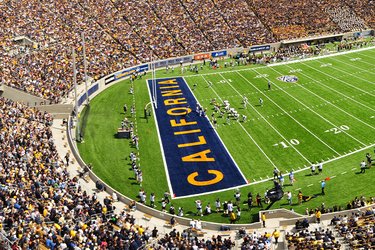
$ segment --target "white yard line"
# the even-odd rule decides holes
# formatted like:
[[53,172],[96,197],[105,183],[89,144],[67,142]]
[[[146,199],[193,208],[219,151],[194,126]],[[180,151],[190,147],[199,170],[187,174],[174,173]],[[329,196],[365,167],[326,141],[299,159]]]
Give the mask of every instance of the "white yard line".
[[338,56],[348,54],[354,53],[362,51],[370,50],[375,49],[375,46],[371,46],[371,47],[356,49],[358,50],[353,50],[341,52],[325,55],[322,56],[312,57],[296,60],[288,61],[284,62],[274,63],[267,66],[271,66],[270,67],[281,65],[295,63],[303,62],[308,61],[321,59],[325,58]]
[[[360,60],[359,63],[359,64],[361,63],[369,65],[375,67],[373,63],[368,62],[364,60]],[[370,69],[366,71],[371,74],[375,74],[375,69]],[[360,56],[367,57],[371,59],[375,59],[372,57],[368,56],[361,53],[358,53]],[[355,58],[345,55],[344,56],[345,58],[354,59],[355,59]],[[353,65],[354,63],[358,64],[358,62],[353,62],[353,64],[351,64],[349,62],[348,66],[350,64],[350,66],[353,66],[356,67]],[[335,59],[337,60],[343,63],[343,61],[341,60]],[[355,68],[359,68],[361,67],[357,67]]]
[[[354,63],[357,63],[357,61],[352,63],[348,63],[344,61],[340,60],[336,58],[330,58],[333,60],[338,62],[349,66],[353,68],[359,69],[359,70],[363,71],[365,70],[362,68],[354,65]],[[372,70],[369,69],[364,71],[367,71],[367,73],[374,74],[375,74],[375,69]],[[352,58],[350,57],[344,56],[347,58]],[[359,62],[363,62],[362,60]],[[372,84],[374,84],[373,81]]]
[[[338,127],[340,125],[337,125],[332,122],[309,107],[307,105],[284,90],[281,90],[290,97],[295,100],[306,108],[318,116],[323,120],[328,123],[332,126],[334,127]],[[358,142],[364,146],[366,146],[366,144],[361,141],[353,136],[347,132],[343,130],[342,131],[343,133],[350,137],[354,140]],[[273,85],[275,85],[278,89],[279,87],[277,83],[271,81]],[[276,73],[281,74],[281,73],[273,68],[269,68],[271,69],[276,72]],[[271,79],[265,78],[269,80]],[[257,72],[256,70],[253,71]],[[323,97],[322,99],[324,100]]]
[[[338,157],[324,161],[321,163],[325,164],[341,159],[354,154],[365,150],[371,148],[375,146],[375,142],[374,144],[367,146],[351,152],[347,154],[338,156]],[[269,181],[273,179],[273,178],[266,179],[262,179],[262,177],[260,181],[255,181],[251,183],[246,184],[238,187],[243,187],[257,184]],[[310,166],[306,166],[308,167],[300,168],[295,171],[292,172],[297,173],[310,169]],[[345,175],[348,172],[344,172]],[[289,174],[285,174],[284,176],[288,175]],[[352,169],[355,170],[356,168]],[[224,190],[220,190],[223,191],[225,191]],[[232,187],[231,189],[233,189]],[[228,189],[224,189],[226,190]],[[218,192],[217,190],[216,192]]]
[[[240,122],[239,124],[241,127],[245,132],[248,136],[258,148],[266,158],[272,165],[273,166],[277,168],[276,164],[274,163],[264,151],[255,140],[248,132],[243,126]],[[223,101],[223,100],[218,94],[211,86],[210,88],[215,94],[222,103]],[[207,84],[208,84],[208,81],[206,80],[204,76],[201,76]]]
[[[264,66],[260,66],[253,68],[247,68],[236,70],[232,70],[215,72],[200,74],[199,74],[184,76],[184,78],[195,77],[210,75],[218,74],[219,73],[223,73],[221,74],[236,72],[247,71],[255,69],[259,69],[264,68],[276,66],[285,64],[289,64],[307,61],[316,60],[323,58],[332,57],[348,54],[355,53],[359,53],[357,52],[375,49],[375,45],[371,47],[363,48],[355,50],[346,51],[342,52],[334,53],[327,55],[320,56],[294,60],[284,62],[274,63]],[[179,77],[177,76],[170,76],[173,77]]]
[[[235,165],[241,175],[246,183],[248,182],[246,178],[239,167],[238,166],[238,165],[232,156],[224,143],[221,138],[212,124],[210,120],[206,115],[205,117],[208,122],[210,125],[212,130],[216,135],[227,152],[229,156]],[[187,87],[190,91],[195,100],[198,102],[198,100],[195,95],[194,93],[188,84],[186,80],[182,77]],[[198,193],[197,195],[199,195]]]
[[[325,99],[312,91],[308,89],[303,86],[299,86],[302,88],[315,96],[339,110],[349,116],[358,121],[371,128],[375,130],[375,127],[365,122],[349,113],[337,106],[331,102]],[[301,102],[293,96],[284,90],[281,90],[296,100],[300,103],[306,106],[306,105]],[[277,73],[282,75],[282,73],[278,71],[273,68],[270,68]],[[311,79],[314,80],[313,78],[308,76],[301,72],[298,73],[302,74]],[[341,131],[344,133],[350,136],[350,134],[345,131]],[[316,111],[313,111],[317,114],[319,114],[315,112]],[[354,137],[351,138],[355,139]],[[356,141],[360,142],[359,140]],[[333,122],[332,125],[334,125]],[[275,85],[278,87],[276,84]],[[309,109],[311,110],[310,107]],[[328,121],[327,119],[326,121]]]
[[[375,111],[375,109],[356,100],[351,97],[346,95],[341,92],[336,90],[337,89],[332,88],[327,85],[323,83],[319,80],[316,80],[312,77],[308,76],[308,75],[301,72],[297,72],[311,79],[315,82],[318,83],[326,88],[327,88],[336,93],[341,95],[350,100],[364,107],[373,111]],[[287,66],[288,68],[293,69],[292,67],[288,66]],[[303,85],[299,84],[298,86],[302,86],[306,84],[303,84]],[[352,97],[356,96],[358,95],[355,95]],[[371,92],[373,91],[368,91]]]
[[[373,57],[362,53],[358,53],[359,55],[373,60],[375,57],[375,56]],[[372,63],[366,62],[367,64],[372,65],[374,64]]]
[[301,64],[306,65],[304,66],[308,67],[320,73],[328,76],[331,77],[331,78],[341,82],[348,86],[356,89],[363,93],[370,95],[375,97],[375,95],[370,93],[349,83],[348,83],[345,81],[331,75],[320,70],[315,68],[315,67],[310,66],[304,63]]
[[[374,85],[375,85],[375,82],[372,82],[362,77],[358,76],[358,74],[356,74],[352,76],[358,79],[362,79],[361,80],[371,84]],[[345,71],[339,68],[332,65],[331,68],[332,68],[341,72],[346,73]],[[356,67],[350,64],[350,66],[352,66],[353,68],[357,68]],[[315,61],[322,63],[321,61],[317,60]],[[336,60],[337,59],[331,58],[332,60]],[[317,70],[318,72],[318,69],[314,69]],[[341,80],[339,81],[344,81],[342,80]],[[359,67],[358,69],[360,69]],[[363,70],[362,68],[361,70]]]
[[[289,140],[284,137],[267,119],[252,105],[247,101],[247,102],[252,109],[260,116],[261,116],[264,121],[282,138],[284,140],[305,160],[310,164],[312,163],[299,151],[299,150],[295,148],[293,144],[289,142]],[[229,81],[226,83],[236,92],[243,98],[243,97],[239,91],[235,88],[234,88],[232,84],[231,85]],[[225,79],[222,74],[219,73],[220,76],[224,79]]]
[[[334,152],[338,155],[340,155],[340,153],[339,153],[334,149],[326,143],[320,138],[312,132],[286,111],[270,98],[266,95],[263,92],[262,94],[269,100],[281,110],[288,116],[292,119],[309,133],[322,143],[325,145]],[[251,83],[248,79],[238,72],[236,73],[239,75],[247,82],[256,89],[259,90],[256,86]]]

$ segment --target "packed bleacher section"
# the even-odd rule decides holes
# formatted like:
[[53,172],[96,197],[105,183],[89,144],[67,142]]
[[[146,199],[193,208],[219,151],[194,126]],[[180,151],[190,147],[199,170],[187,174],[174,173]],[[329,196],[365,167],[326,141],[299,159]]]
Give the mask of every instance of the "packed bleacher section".
[[215,236],[206,240],[197,238],[196,231],[190,229],[183,232],[177,232],[173,229],[166,235],[159,234],[150,228],[137,224],[128,207],[122,210],[116,210],[113,204],[116,198],[108,196],[100,203],[97,193],[89,194],[83,190],[78,180],[82,175],[72,176],[67,167],[70,162],[69,154],[63,159],[59,157],[52,136],[51,128],[52,124],[52,117],[47,113],[4,98],[0,98],[0,194],[0,249],[6,249],[6,241],[12,249],[140,249],[153,242],[162,247],[175,246],[181,247],[210,246],[214,249],[221,249],[225,245],[229,250],[235,243],[229,238],[225,239],[220,236]]
[[307,229],[303,230],[293,233],[287,233],[285,237],[288,242],[288,249],[292,250],[303,249],[340,249],[341,245],[336,239],[332,230],[327,228],[325,229],[310,231]]
[[375,1],[371,0],[345,0],[344,2],[352,9],[353,9],[355,13],[359,16],[366,22],[368,27],[375,28]]
[[229,27],[234,31],[236,38],[240,41],[242,46],[247,47],[254,45],[268,43],[277,41],[272,37],[271,32],[267,29],[264,26],[256,16],[254,12],[251,11],[250,7],[245,0],[237,0],[231,1],[219,0],[214,1],[224,19],[228,24]]
[[334,33],[340,31],[339,27],[323,12],[321,10],[316,1],[310,0],[305,1],[293,0],[292,1],[288,0],[274,1],[254,0],[252,3],[255,10],[263,21],[272,31],[278,39],[282,40],[328,33]]
[[355,14],[353,10],[342,1],[338,0],[334,0],[329,2],[323,2],[323,0],[320,4],[322,8],[330,17],[340,28],[343,32],[352,31],[360,31],[365,29],[366,27],[365,23],[360,17]]
[[375,249],[375,224],[374,209],[368,209],[367,211],[361,214],[355,213],[348,217],[342,217],[338,218],[332,221],[338,231],[340,236],[344,237],[345,241],[349,244],[351,249]]
[[[214,0],[196,1],[190,0],[170,1],[166,0],[118,1],[79,0],[67,1],[20,1],[2,0],[0,4],[0,54],[3,59],[0,63],[1,82],[43,98],[53,103],[59,102],[72,88],[72,46],[77,49],[78,81],[83,82],[83,59],[81,33],[85,33],[89,78],[94,80],[123,68],[153,59],[159,59],[212,50],[274,42],[278,40],[328,33],[362,29],[367,26],[374,27],[374,2],[370,0],[362,1],[353,0],[339,1],[265,1],[256,0],[252,1],[240,0],[232,1]],[[14,40],[23,36],[32,41],[27,44]]]
[[[363,197],[356,197],[347,204],[346,208],[341,208],[340,206],[326,207],[322,204],[321,208],[306,210],[306,215],[312,216],[311,219],[306,218],[297,221],[293,230],[286,233],[285,237],[288,244],[288,249],[339,249],[344,244],[350,246],[350,249],[372,249],[375,245],[374,227],[375,217],[374,218],[375,207],[370,207],[364,212],[353,212],[350,216],[346,215],[335,215],[331,220],[328,227],[321,224],[320,219],[321,214],[341,211],[345,209],[355,209],[374,204],[375,199],[371,197],[367,199]],[[318,226],[315,230],[309,229],[312,223]]]
[[[103,203],[99,201],[96,194],[87,194],[78,183],[78,176],[71,177],[67,169],[69,162],[69,157],[65,157],[65,161],[58,156],[53,140],[51,131],[52,119],[49,114],[13,101],[0,97],[0,126],[1,130],[0,139],[1,144],[0,149],[1,160],[0,165],[0,230],[1,236],[0,240],[10,242],[13,249],[58,249],[114,249],[138,249],[146,244],[151,235],[151,230],[135,224],[135,218],[124,210],[119,214],[114,213],[113,198],[109,197],[104,199]],[[0,247],[6,247],[1,243]]]
[[180,232],[174,229],[169,233],[164,235],[164,237],[159,237],[158,241],[152,246],[155,249],[232,249],[235,245],[234,240],[229,237],[225,238],[219,235],[215,235],[210,238],[204,239],[205,238],[198,239],[197,235],[189,230],[184,230]]
[[[50,249],[73,249],[77,247],[103,246],[112,247],[130,245],[135,245],[135,249],[145,243],[145,238],[139,232],[139,226],[134,225],[134,218],[125,212],[115,216],[111,199],[105,199],[103,203],[99,202],[95,193],[91,195],[82,190],[76,177],[71,177],[67,169],[68,161],[64,162],[58,155],[53,141],[51,130],[52,120],[51,115],[0,97],[0,121],[1,131],[0,138],[1,142],[0,151],[1,156],[0,169],[0,233],[13,243],[13,249],[39,249],[42,245]],[[113,231],[116,225],[121,225],[121,230],[117,232]]]

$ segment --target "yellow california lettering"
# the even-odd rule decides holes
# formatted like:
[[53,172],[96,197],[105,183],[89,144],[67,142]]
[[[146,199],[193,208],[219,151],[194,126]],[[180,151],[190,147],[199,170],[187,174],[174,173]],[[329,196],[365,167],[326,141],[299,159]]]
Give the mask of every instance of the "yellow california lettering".
[[187,130],[174,132],[174,135],[180,135],[189,134],[196,133],[200,133],[201,131],[200,129],[197,129],[193,130]]
[[197,123],[196,121],[186,122],[186,120],[184,119],[180,119],[179,123],[175,120],[170,120],[171,126],[174,127],[186,126],[198,124]]
[[206,155],[212,152],[211,151],[210,149],[206,149],[208,150],[201,151],[197,153],[192,154],[182,157],[182,161],[185,162],[214,162],[215,160],[215,158],[211,158]]
[[179,144],[178,145],[179,148],[185,147],[189,147],[194,146],[202,145],[206,144],[206,141],[204,136],[198,136],[198,141],[194,142]]
[[177,108],[172,108],[167,110],[167,114],[174,116],[186,115],[187,114],[191,112],[191,109],[186,107],[175,107]]
[[210,174],[216,175],[215,176],[213,179],[204,181],[197,181],[195,178],[200,175],[199,174],[198,172],[194,172],[190,174],[187,178],[188,182],[192,185],[197,186],[207,186],[215,184],[219,182],[223,179],[224,176],[222,172],[217,170],[208,170],[207,172]]
[[173,99],[168,99],[164,100],[164,105],[166,106],[175,105],[182,104],[186,104],[187,102],[185,98],[177,98]]
[[158,84],[178,84],[176,80],[177,79],[168,79],[170,80],[163,81],[159,81]]
[[175,88],[179,88],[179,86],[177,85],[173,85],[169,86],[161,86],[160,89],[166,89]]
[[163,97],[175,96],[182,95],[184,94],[182,93],[181,89],[176,89],[178,90],[169,90],[161,91]]

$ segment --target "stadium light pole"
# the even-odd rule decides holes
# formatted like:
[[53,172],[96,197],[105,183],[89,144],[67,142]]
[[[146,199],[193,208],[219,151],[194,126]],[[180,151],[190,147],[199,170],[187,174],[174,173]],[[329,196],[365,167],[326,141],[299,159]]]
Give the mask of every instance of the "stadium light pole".
[[89,105],[88,86],[88,83],[87,78],[88,80],[87,73],[87,63],[86,56],[85,39],[84,32],[82,32],[82,40],[83,50],[84,66],[84,76],[85,88],[85,92],[87,105]]
[[152,93],[153,101],[155,109],[157,109],[157,93],[156,89],[155,72],[155,65],[153,59],[153,52],[154,46],[149,46],[151,47],[150,58],[150,67],[152,75],[151,79],[152,83]]
[[76,74],[77,76],[76,67],[75,54],[75,50],[76,49],[72,48],[73,65],[73,76],[74,92],[75,105],[74,108],[74,116],[77,117],[78,111],[77,93],[77,83]]
[[75,56],[75,50],[73,46],[72,50],[73,64],[73,80],[74,86],[75,104],[75,108],[74,106],[75,111],[74,113],[75,115],[77,127],[76,134],[76,140],[79,141],[80,141],[80,131],[79,120],[78,109],[77,92],[77,74]]

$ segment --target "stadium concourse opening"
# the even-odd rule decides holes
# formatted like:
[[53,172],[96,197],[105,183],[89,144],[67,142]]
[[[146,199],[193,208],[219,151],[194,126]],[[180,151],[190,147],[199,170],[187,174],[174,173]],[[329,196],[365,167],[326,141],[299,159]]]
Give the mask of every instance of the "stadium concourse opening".
[[159,138],[162,148],[164,160],[164,164],[166,169],[169,187],[174,197],[178,198],[216,191],[236,187],[247,184],[247,182],[234,160],[203,112],[193,112],[192,107],[200,106],[183,78],[179,77],[176,78],[149,80],[148,83],[149,90],[155,87],[151,84],[156,84],[157,105],[156,103],[154,110],[156,116]]

